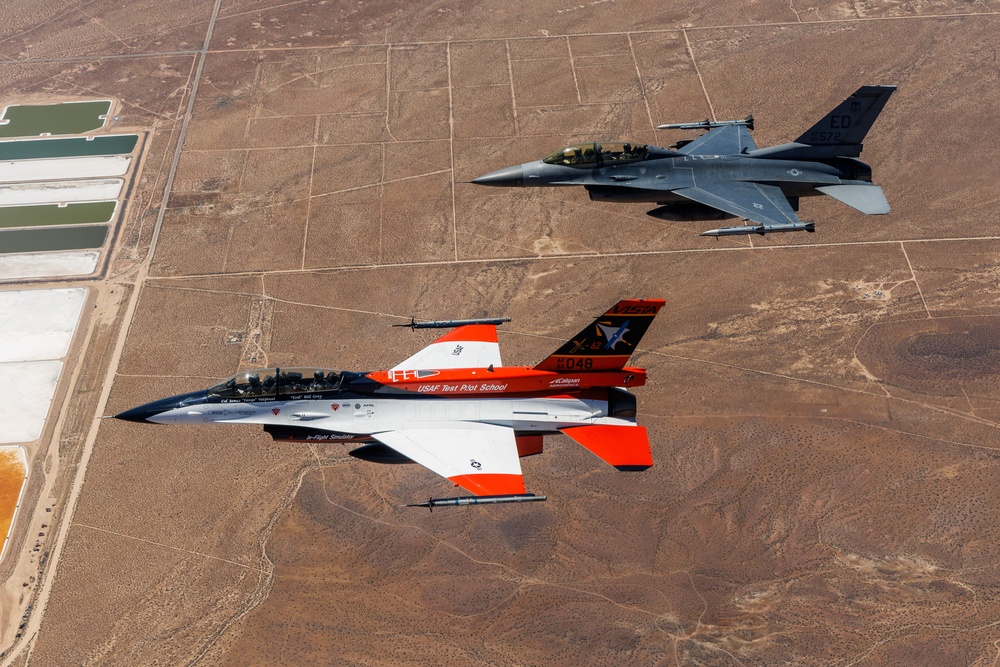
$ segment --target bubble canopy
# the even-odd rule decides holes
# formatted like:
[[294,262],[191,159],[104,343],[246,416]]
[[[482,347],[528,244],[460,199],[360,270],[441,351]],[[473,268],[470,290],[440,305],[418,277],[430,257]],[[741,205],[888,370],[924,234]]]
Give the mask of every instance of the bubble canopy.
[[607,163],[618,163],[645,159],[649,153],[646,145],[614,142],[615,143],[588,143],[572,145],[559,150],[544,158],[543,162],[549,164],[579,166],[595,166]]
[[243,371],[232,376],[208,390],[208,396],[224,398],[250,398],[284,396],[334,391],[339,389],[343,380],[343,372],[335,370],[308,368],[270,368]]

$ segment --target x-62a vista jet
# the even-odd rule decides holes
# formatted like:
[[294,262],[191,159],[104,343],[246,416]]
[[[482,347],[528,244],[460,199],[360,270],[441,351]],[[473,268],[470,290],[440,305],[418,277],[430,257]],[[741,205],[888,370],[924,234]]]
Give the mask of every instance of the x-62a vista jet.
[[274,368],[241,372],[210,388],[155,401],[116,415],[118,419],[162,424],[183,423],[259,424],[276,440],[362,443],[349,453],[359,459],[381,463],[419,463],[475,495],[466,497],[432,499],[427,506],[545,499],[526,493],[518,458],[543,452],[543,436],[562,432],[619,470],[641,470],[653,465],[646,429],[636,423],[636,397],[627,390],[645,384],[646,370],[625,366],[664,301],[632,299],[619,302],[535,367],[502,367],[495,324],[461,325],[390,370],[364,373],[311,368]]
[[668,124],[657,129],[704,129],[709,131],[693,140],[679,142],[669,149],[629,143],[585,143],[565,147],[540,160],[506,168],[475,178],[473,184],[514,187],[582,185],[596,201],[657,203],[661,206],[648,212],[653,217],[670,220],[746,219],[750,224],[709,230],[701,235],[720,236],[815,230],[812,222],[802,222],[797,215],[800,197],[827,195],[865,214],[887,214],[890,208],[881,188],[872,183],[872,168],[859,160],[865,137],[896,86],[863,86],[792,143],[758,149],[750,135],[754,119]]

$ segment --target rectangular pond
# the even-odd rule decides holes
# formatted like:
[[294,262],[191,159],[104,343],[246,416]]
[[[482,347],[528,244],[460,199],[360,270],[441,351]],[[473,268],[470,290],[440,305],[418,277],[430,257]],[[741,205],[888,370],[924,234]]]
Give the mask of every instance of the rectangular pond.
[[26,160],[0,161],[0,182],[7,182],[74,179],[81,178],[100,178],[126,175],[133,159],[126,155],[114,155],[112,156],[96,156]]
[[77,134],[92,131],[103,127],[112,104],[111,100],[98,100],[94,101],[71,102],[42,105],[11,105],[6,107],[0,117],[0,137],[36,136],[44,134]]
[[84,179],[64,181],[42,182],[0,183],[0,206],[99,201],[117,199],[124,184],[123,178],[112,179]]
[[99,250],[82,250],[80,251],[40,252],[29,254],[0,254],[0,281],[9,280],[20,280],[36,278],[82,276],[90,275],[95,271],[101,254]]
[[20,227],[47,226],[104,223],[110,222],[117,207],[117,201],[100,201],[96,202],[70,203],[65,205],[49,204],[18,206],[0,206],[0,229]]
[[120,155],[132,153],[138,141],[138,134],[124,134],[122,135],[103,135],[91,137],[82,137],[22,140],[18,141],[0,141],[0,160],[14,160],[62,157],[74,157],[104,155]]
[[90,249],[102,247],[108,233],[108,226],[72,226],[53,228],[4,230],[0,231],[0,255],[14,253]]

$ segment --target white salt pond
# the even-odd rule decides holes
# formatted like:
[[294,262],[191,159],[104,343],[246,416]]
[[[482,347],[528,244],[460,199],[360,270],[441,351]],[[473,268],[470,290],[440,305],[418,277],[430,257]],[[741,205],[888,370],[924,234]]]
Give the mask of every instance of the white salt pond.
[[130,165],[131,157],[119,155],[112,156],[99,156],[0,161],[0,181],[9,182],[85,178],[101,178],[125,175]]
[[5,398],[0,403],[0,443],[28,442],[38,439],[42,432],[58,382],[63,365],[62,359],[67,355],[86,300],[87,290],[83,288],[68,289],[0,291],[0,387],[5,387]]
[[93,179],[69,181],[19,183],[0,183],[0,205],[18,205],[108,200],[118,198],[124,183],[121,178],[114,179]]
[[32,442],[40,437],[47,417],[63,365],[61,360],[14,363],[0,363],[0,385],[14,390],[8,392],[0,403],[0,443]]
[[0,255],[0,280],[10,280],[45,277],[56,277],[90,275],[96,270],[100,252],[95,250],[85,251],[47,252],[13,255]]

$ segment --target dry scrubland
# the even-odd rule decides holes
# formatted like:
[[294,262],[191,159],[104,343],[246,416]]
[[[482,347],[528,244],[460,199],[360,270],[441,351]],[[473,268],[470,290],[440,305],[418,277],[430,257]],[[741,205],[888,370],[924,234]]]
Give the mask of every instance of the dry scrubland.
[[[545,455],[523,460],[528,489],[550,497],[544,505],[427,513],[396,506],[449,491],[446,483],[414,466],[375,466],[350,459],[338,446],[274,445],[254,427],[158,427],[103,421],[29,664],[418,664],[549,665],[992,664],[1000,637],[997,421],[1000,417],[996,214],[1000,185],[988,146],[1000,143],[993,114],[1000,97],[994,57],[1000,41],[993,3],[673,3],[626,2],[445,5],[222,2],[162,225],[105,412],[209,384],[243,366],[315,364],[357,370],[389,367],[434,337],[387,327],[407,317],[509,315],[500,338],[508,364],[538,361],[596,311],[623,296],[662,296],[669,301],[634,361],[649,368],[650,384],[639,391],[641,420],[650,430],[657,466],[642,474],[619,474],[564,438],[550,438]],[[667,223],[644,216],[647,207],[589,203],[578,190],[500,191],[463,184],[474,176],[589,138],[670,143],[683,135],[652,130],[660,122],[756,115],[760,146],[790,140],[863,82],[899,84],[864,152],[895,210],[887,217],[864,217],[831,200],[804,200],[800,216],[817,221],[817,234],[711,241],[695,236],[699,223]],[[211,10],[181,0],[121,11],[100,0],[81,12],[55,9],[44,27],[19,17],[0,41],[0,77],[20,98],[104,94],[124,100],[128,122],[155,128],[108,279],[128,283],[148,248]]]

